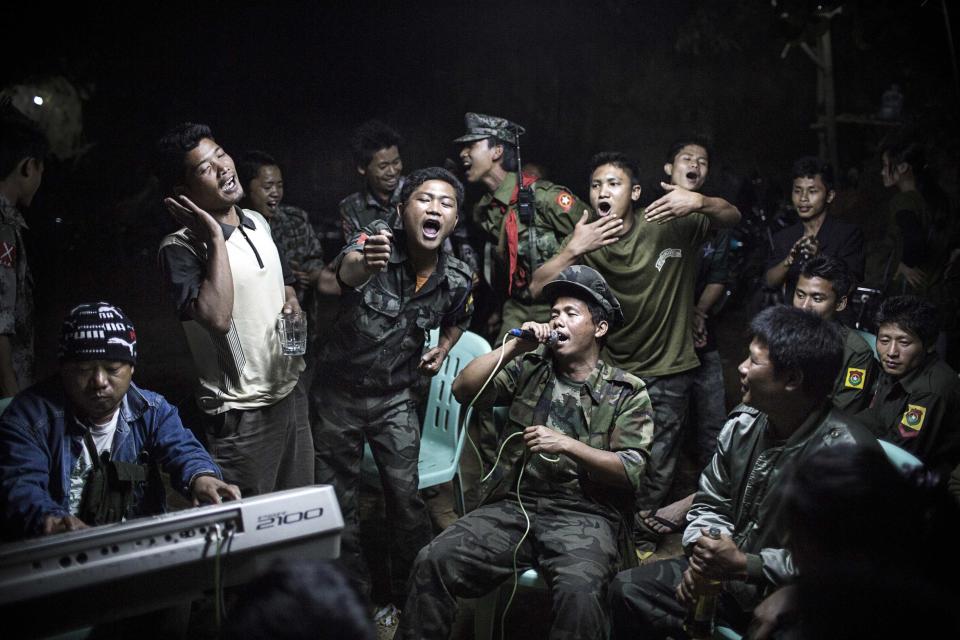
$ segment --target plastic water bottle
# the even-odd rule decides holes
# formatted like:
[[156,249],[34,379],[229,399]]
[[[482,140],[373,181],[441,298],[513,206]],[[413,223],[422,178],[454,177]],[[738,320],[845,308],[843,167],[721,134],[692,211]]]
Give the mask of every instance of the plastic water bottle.
[[[697,581],[696,587],[697,595],[695,602],[688,609],[684,622],[684,629],[691,639],[709,639],[713,637],[716,613],[717,601],[722,588],[722,581],[718,579],[708,579],[702,578]],[[719,540],[721,535],[720,529],[716,527],[711,527],[706,535],[711,539]]]

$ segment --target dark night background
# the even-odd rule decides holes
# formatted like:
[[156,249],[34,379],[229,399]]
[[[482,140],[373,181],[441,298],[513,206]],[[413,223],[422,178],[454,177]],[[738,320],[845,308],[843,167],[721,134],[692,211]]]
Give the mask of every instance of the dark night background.
[[[585,163],[595,151],[621,148],[639,159],[649,194],[662,174],[663,157],[671,140],[687,132],[708,136],[715,145],[708,190],[730,198],[749,216],[749,176],[763,177],[772,206],[787,189],[791,160],[817,151],[816,67],[797,45],[780,58],[787,42],[814,41],[816,3],[749,0],[650,2],[599,0],[578,2],[256,3],[214,3],[145,9],[94,4],[62,10],[43,6],[6,8],[1,85],[42,84],[55,75],[65,78],[83,95],[81,153],[48,162],[44,182],[27,217],[32,233],[30,257],[37,281],[39,373],[51,370],[58,321],[68,306],[83,299],[106,298],[126,308],[142,339],[138,382],[176,396],[191,377],[185,343],[174,316],[162,300],[155,259],[159,238],[173,227],[150,180],[153,143],[166,128],[184,119],[210,123],[220,143],[236,157],[244,149],[259,148],[276,156],[285,170],[286,202],[308,208],[320,231],[333,231],[337,201],[358,187],[346,143],[353,127],[373,116],[395,125],[408,141],[402,152],[406,171],[456,156],[449,141],[461,133],[465,110],[504,115],[525,125],[523,157],[546,167],[550,178],[586,196]],[[898,82],[905,97],[903,123],[917,128],[933,145],[930,161],[950,197],[957,195],[957,90],[941,1],[847,2],[831,23],[838,111],[871,123],[838,125],[840,176],[857,169],[860,178],[845,182],[836,213],[868,225],[889,197],[880,184],[877,144],[896,127],[872,121],[885,89]],[[960,8],[952,6],[953,31]]]

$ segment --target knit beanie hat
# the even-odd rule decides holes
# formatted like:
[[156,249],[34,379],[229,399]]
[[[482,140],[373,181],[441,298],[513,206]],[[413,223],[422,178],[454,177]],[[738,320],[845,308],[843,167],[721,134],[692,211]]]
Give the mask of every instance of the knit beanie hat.
[[119,361],[135,365],[137,357],[136,334],[133,324],[120,308],[107,302],[79,304],[69,312],[62,325],[58,351],[59,361],[77,361],[92,360]]

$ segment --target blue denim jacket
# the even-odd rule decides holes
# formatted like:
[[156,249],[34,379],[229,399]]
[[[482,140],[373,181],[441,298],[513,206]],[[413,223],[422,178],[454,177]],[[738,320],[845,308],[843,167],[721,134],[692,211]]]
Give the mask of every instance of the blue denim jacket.
[[[69,407],[59,374],[18,393],[0,419],[0,512],[3,518],[3,537],[15,539],[42,533],[43,521],[47,515],[69,515],[70,472],[83,450],[83,429]],[[199,473],[221,477],[219,469],[191,432],[183,427],[176,409],[161,396],[131,384],[122,401],[110,458],[117,461],[143,463],[147,458],[158,463],[169,474],[172,486],[186,496],[190,497],[190,483]]]

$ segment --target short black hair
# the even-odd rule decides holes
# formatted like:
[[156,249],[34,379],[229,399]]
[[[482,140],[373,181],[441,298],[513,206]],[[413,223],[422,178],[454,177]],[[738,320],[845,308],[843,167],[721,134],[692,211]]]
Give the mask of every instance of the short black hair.
[[875,319],[878,329],[883,324],[895,324],[904,330],[917,336],[926,348],[932,347],[940,332],[937,307],[926,299],[911,295],[903,295],[888,298],[882,302],[876,315]]
[[590,160],[589,165],[589,177],[599,167],[608,164],[612,165],[624,171],[630,177],[631,187],[636,186],[640,184],[640,173],[639,168],[636,162],[625,154],[620,152],[610,151],[606,151],[595,154]]
[[237,174],[244,189],[246,191],[250,182],[258,176],[260,168],[264,166],[279,166],[274,157],[262,151],[256,150],[249,150],[242,153],[236,163]]
[[159,140],[157,146],[156,172],[160,182],[161,194],[171,194],[176,186],[184,183],[185,173],[184,158],[189,152],[197,147],[202,139],[215,140],[210,127],[204,124],[185,122],[177,125],[166,132]]
[[516,146],[515,144],[501,139],[494,136],[492,136],[486,139],[488,148],[492,148],[498,145],[503,146],[503,153],[501,157],[501,165],[504,170],[508,172],[515,172],[518,167],[518,160]]
[[763,310],[754,317],[750,324],[751,336],[766,348],[775,373],[782,374],[791,371],[799,371],[802,375],[802,390],[810,396],[826,398],[832,389],[843,362],[843,344],[840,332],[833,322],[826,321],[815,315],[796,308],[783,305],[776,305]]
[[712,145],[705,137],[694,135],[675,139],[670,146],[665,158],[665,162],[673,164],[677,156],[683,148],[689,145],[696,145],[702,147],[707,153],[708,161],[712,156]]
[[834,190],[835,183],[835,179],[833,167],[829,163],[825,162],[814,156],[805,156],[798,159],[793,163],[791,173],[791,181],[801,178],[808,178],[812,179],[819,175],[824,185],[828,191]]
[[40,162],[44,161],[49,151],[49,143],[46,137],[37,124],[8,103],[0,105],[0,181],[9,176],[24,159],[33,158]]
[[395,146],[399,149],[403,144],[403,139],[397,131],[380,120],[373,119],[362,123],[354,132],[350,141],[351,152],[356,167],[367,168],[373,157],[378,151]]
[[926,162],[926,152],[924,146],[918,141],[911,138],[894,138],[883,143],[880,148],[881,155],[886,154],[891,164],[896,165],[903,163],[908,164],[915,173],[922,173],[925,168]]
[[252,582],[239,588],[239,596],[223,629],[222,638],[247,638],[255,640],[355,639],[360,640],[373,640],[376,636],[374,627],[363,605],[340,568],[332,562],[311,560],[278,560]]
[[853,282],[846,264],[842,260],[826,255],[819,255],[805,262],[801,268],[800,276],[807,278],[820,278],[830,282],[838,300],[849,295]]
[[458,215],[461,212],[465,195],[463,186],[459,179],[451,172],[441,167],[429,167],[420,169],[414,171],[407,176],[400,191],[400,203],[405,205],[415,190],[428,180],[441,180],[446,182],[453,186],[456,194]]

